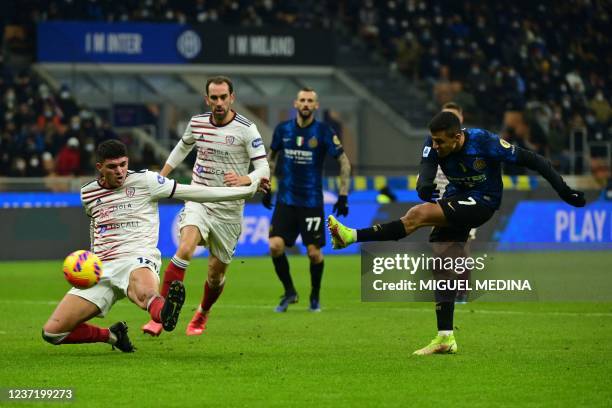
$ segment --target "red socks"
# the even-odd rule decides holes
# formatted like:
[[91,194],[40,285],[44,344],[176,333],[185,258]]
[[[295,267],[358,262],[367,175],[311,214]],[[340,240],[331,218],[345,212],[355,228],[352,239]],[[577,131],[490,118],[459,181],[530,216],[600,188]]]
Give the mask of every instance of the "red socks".
[[107,342],[110,334],[109,329],[105,328],[101,328],[96,326],[85,323],[81,323],[65,338],[59,343],[64,344],[88,343],[101,342]]
[[[186,261],[174,256],[168,265],[165,271],[161,290],[160,292],[161,296],[166,297],[168,293],[171,282],[177,280],[184,281],[185,271],[189,265],[189,261]],[[212,288],[209,284],[207,279],[204,289],[204,295],[201,303],[201,307],[204,312],[208,311],[217,300],[223,291],[225,280],[223,280],[219,286]],[[154,314],[154,308],[157,307],[155,304],[158,300],[153,300],[149,308],[149,311],[153,320],[159,323],[159,316]],[[160,312],[163,305],[163,301],[159,308]]]
[[189,264],[189,262],[184,261],[176,257],[172,258],[165,271],[161,290],[160,293],[163,297],[166,297],[169,291],[169,287],[172,281],[177,280],[184,281],[185,271]]
[[220,285],[214,288],[210,287],[208,280],[205,282],[204,291],[204,295],[203,299],[201,303],[201,308],[203,312],[209,311],[212,306],[217,300],[223,291],[224,286],[225,282],[225,279],[223,279]]
[[160,296],[156,296],[151,299],[147,309],[149,312],[152,320],[158,323],[161,323],[161,311],[165,303],[165,299]]

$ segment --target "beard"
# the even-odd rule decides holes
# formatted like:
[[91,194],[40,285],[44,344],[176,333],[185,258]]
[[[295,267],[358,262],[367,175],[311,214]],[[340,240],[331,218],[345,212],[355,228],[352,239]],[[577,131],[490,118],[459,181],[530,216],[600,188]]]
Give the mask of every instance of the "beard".
[[219,122],[223,120],[226,116],[229,111],[224,109],[222,110],[213,110],[212,114],[216,122]]
[[298,112],[300,116],[303,120],[307,120],[308,119],[313,115],[313,111],[309,110],[299,110]]

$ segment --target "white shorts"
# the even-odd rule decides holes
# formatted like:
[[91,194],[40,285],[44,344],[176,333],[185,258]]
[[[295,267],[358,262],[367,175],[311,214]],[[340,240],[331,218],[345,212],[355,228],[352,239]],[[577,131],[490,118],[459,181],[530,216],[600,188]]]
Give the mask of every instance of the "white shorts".
[[108,313],[115,302],[127,296],[127,292],[131,273],[135,270],[143,267],[148,268],[157,276],[158,282],[161,263],[160,256],[136,256],[117,259],[103,263],[103,273],[99,282],[91,288],[85,289],[71,288],[68,293],[85,299],[96,305],[100,310],[98,317],[103,317]]
[[234,254],[238,240],[240,236],[242,227],[241,223],[229,223],[221,221],[207,214],[206,209],[202,204],[193,202],[186,202],[185,206],[181,212],[178,225],[180,235],[180,230],[186,226],[192,225],[198,228],[202,237],[202,241],[198,245],[207,246],[212,254],[223,263],[230,264]]

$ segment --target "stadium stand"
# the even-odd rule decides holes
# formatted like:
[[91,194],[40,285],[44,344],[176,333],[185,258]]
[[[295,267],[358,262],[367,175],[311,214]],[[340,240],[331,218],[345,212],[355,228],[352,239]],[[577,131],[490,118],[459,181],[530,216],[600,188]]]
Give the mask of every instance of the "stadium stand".
[[78,104],[73,98],[69,89],[64,87],[57,93],[52,92],[48,86],[26,68],[13,75],[9,69],[3,68],[0,84],[0,126],[2,133],[0,140],[0,175],[38,177],[55,174],[60,175],[72,175],[91,174],[94,170],[92,154],[97,144],[105,140],[118,137],[113,131],[108,122],[102,122],[94,116],[93,112]]
[[[605,31],[611,14],[604,2],[577,0],[553,7],[548,2],[536,1],[519,6],[469,0],[461,2],[405,0],[380,3],[370,0],[314,1],[237,0],[233,1],[90,1],[86,2],[29,0],[5,8],[11,24],[5,26],[4,40],[9,50],[31,52],[35,25],[38,21],[65,20],[213,23],[248,26],[282,26],[335,29],[355,50],[366,49],[367,56],[361,63],[370,65],[365,78],[370,90],[411,121],[421,122],[444,103],[453,100],[465,107],[467,123],[499,129],[506,139],[548,156],[561,171],[579,173],[587,168],[589,157],[594,171],[609,168],[612,142],[612,108],[610,104],[611,75],[607,69],[611,62],[610,40]],[[10,74],[3,68],[1,111],[3,157],[0,164],[0,175],[38,175],[32,157],[47,152],[55,156],[70,137],[70,123],[80,127],[79,150],[85,157],[90,143],[108,137],[109,127],[97,126],[69,95],[67,88],[58,95],[46,95],[50,90],[29,73]],[[408,82],[407,95],[390,96],[396,88],[393,83]],[[87,159],[81,161],[79,172],[92,170]],[[382,73],[373,68],[377,64],[383,67]],[[24,105],[24,95],[32,99]],[[386,75],[389,69],[398,75]]]

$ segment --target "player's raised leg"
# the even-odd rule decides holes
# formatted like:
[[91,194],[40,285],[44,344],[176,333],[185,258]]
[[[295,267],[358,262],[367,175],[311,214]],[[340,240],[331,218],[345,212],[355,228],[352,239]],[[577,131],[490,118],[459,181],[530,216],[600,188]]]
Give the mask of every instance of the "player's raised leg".
[[400,240],[423,226],[444,226],[448,224],[442,209],[438,204],[432,203],[423,203],[410,208],[406,214],[398,220],[383,224],[377,224],[371,227],[362,229],[356,229],[350,228],[342,224],[332,215],[328,216],[328,226],[332,239],[332,247],[335,249],[341,249],[357,242]]
[[316,244],[309,244],[307,247],[307,251],[310,262],[311,290],[309,301],[309,311],[314,312],[321,312],[320,299],[320,291],[324,266],[324,261],[321,249]]
[[149,268],[144,267],[136,269],[130,273],[129,283],[127,293],[129,299],[143,309],[148,311],[153,321],[162,325],[163,329],[167,331],[172,331],[176,326],[181,309],[185,299],[185,291],[182,281],[176,280],[170,283],[167,295],[164,297],[159,294],[157,290],[158,286],[158,279],[155,273]]
[[291,277],[289,263],[285,251],[285,242],[283,238],[279,236],[273,236],[269,238],[269,249],[275,271],[284,288],[284,292],[278,305],[275,309],[276,312],[285,312],[288,308],[290,304],[295,304],[298,300],[298,296]]
[[204,292],[202,301],[195,313],[186,330],[186,334],[190,336],[197,335],[201,335],[206,328],[206,324],[209,316],[210,310],[214,304],[218,299],[223,291],[225,283],[225,274],[229,264],[224,263],[211,253],[209,256],[208,276],[204,286]]
[[86,299],[73,294],[66,294],[44,326],[42,332],[43,339],[53,345],[91,343],[101,342],[110,344],[124,352],[132,352],[135,350],[129,339],[125,322],[119,322],[108,328],[102,328],[85,322],[101,313],[97,305]]
[[[184,281],[185,273],[188,266],[198,244],[202,239],[199,229],[193,225],[186,225],[181,229],[179,247],[167,266],[164,272],[160,295],[164,297],[168,296],[170,289],[171,283],[175,281]],[[155,336],[159,336],[163,328],[161,323],[152,319],[142,327],[143,333]]]

